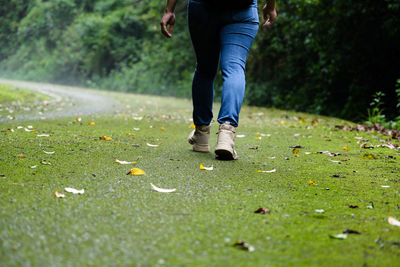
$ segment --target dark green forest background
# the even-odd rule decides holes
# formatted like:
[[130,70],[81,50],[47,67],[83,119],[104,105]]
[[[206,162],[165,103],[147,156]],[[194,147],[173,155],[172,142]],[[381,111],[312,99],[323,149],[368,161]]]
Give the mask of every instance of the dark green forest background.
[[[191,81],[195,60],[186,24],[186,0],[179,0],[176,10],[177,22],[172,40],[167,40],[160,34],[159,22],[165,6],[165,0],[0,0],[0,76],[4,77],[93,87],[121,91],[190,97],[191,91]],[[381,101],[388,117],[398,116],[396,82],[400,77],[400,0],[278,0],[278,18],[274,27],[267,31],[260,29],[248,59],[246,104],[281,108],[337,116],[352,120],[364,120],[374,94],[379,91],[385,94]],[[216,86],[216,96],[220,96],[220,86]],[[217,76],[217,85],[221,85],[221,79]],[[259,1],[260,8],[264,1]]]

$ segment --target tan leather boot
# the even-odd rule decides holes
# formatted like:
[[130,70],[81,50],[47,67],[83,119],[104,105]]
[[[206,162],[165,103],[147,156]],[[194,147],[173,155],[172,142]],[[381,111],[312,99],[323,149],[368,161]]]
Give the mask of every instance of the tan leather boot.
[[238,156],[235,150],[235,142],[234,144],[235,136],[235,127],[234,127],[228,122],[225,123],[220,125],[219,128],[217,145],[215,150],[216,158],[220,160],[234,160],[238,158]]
[[188,142],[193,145],[193,150],[197,152],[210,152],[209,141],[210,134],[210,130],[211,126],[209,125],[204,125],[200,126],[196,126],[195,130],[193,130],[190,134],[188,138]]

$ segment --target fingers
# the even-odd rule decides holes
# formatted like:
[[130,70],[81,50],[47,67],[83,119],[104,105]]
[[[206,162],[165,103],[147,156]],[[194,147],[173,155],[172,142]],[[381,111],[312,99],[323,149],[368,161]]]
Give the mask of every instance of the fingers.
[[175,15],[172,13],[165,13],[161,20],[160,24],[161,28],[161,33],[168,38],[171,38],[175,22]]
[[272,26],[273,22],[274,23],[277,16],[276,9],[268,11],[264,9],[264,15],[265,23],[263,25],[264,28],[268,28]]

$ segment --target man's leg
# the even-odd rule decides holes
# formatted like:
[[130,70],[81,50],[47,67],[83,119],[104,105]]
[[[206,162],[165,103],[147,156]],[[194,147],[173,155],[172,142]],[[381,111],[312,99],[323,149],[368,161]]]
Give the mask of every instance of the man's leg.
[[218,118],[218,122],[221,123],[230,122],[231,126],[238,127],[239,115],[243,100],[245,89],[245,70],[246,58],[258,30],[258,24],[254,23],[232,23],[223,27],[221,33],[221,66],[223,82],[221,106]]
[[218,14],[212,10],[208,10],[204,2],[194,1],[190,0],[188,7],[188,18],[190,35],[195,52],[197,62],[192,85],[193,113],[193,118],[195,126],[205,125],[209,125],[213,117],[212,109],[214,92],[213,87],[215,76],[217,72],[219,59],[220,48],[219,41]]

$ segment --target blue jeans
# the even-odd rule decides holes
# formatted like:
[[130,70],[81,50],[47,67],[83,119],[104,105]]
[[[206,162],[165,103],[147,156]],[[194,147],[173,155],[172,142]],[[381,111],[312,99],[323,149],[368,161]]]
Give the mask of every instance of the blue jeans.
[[239,113],[242,105],[245,89],[245,67],[247,55],[258,30],[259,22],[257,8],[257,1],[255,0],[249,8],[241,10],[222,10],[212,7],[203,0],[189,0],[188,7],[188,21],[190,34],[196,56],[197,62],[192,85],[193,111],[193,119],[195,125],[209,125],[213,117],[212,108],[214,93],[213,85],[220,61],[223,82],[221,106],[218,117],[218,122],[221,123],[229,122],[237,128],[239,120]]

